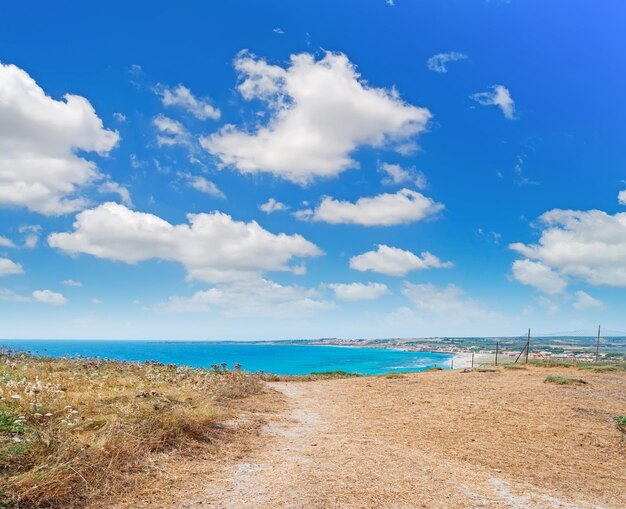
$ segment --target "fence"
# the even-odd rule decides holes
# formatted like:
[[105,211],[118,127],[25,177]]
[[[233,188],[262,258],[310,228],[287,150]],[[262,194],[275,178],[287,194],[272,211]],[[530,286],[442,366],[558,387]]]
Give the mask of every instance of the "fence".
[[464,359],[451,360],[451,368],[472,368],[487,364],[493,365],[527,363],[533,361],[556,361],[572,363],[581,362],[608,362],[618,360],[624,360],[626,355],[626,331],[603,329],[599,326],[597,330],[562,331],[549,333],[533,333],[530,328],[525,334],[514,337],[480,338],[469,338],[464,342],[472,344],[466,350]]

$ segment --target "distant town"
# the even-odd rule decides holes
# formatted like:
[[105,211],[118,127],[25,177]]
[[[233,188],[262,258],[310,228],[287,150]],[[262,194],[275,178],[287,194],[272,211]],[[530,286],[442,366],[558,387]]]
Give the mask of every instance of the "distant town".
[[[502,362],[509,362],[516,359],[525,348],[528,337],[499,337],[479,338],[436,337],[434,338],[399,338],[377,339],[347,338],[324,338],[309,340],[282,340],[280,344],[337,346],[398,349],[402,350],[454,354],[467,354],[472,352],[481,356],[483,360],[496,354],[496,346]],[[620,360],[626,358],[626,337],[601,337],[598,345],[597,337],[568,336],[530,337],[529,359],[538,360],[545,359],[578,361],[582,362],[600,360]]]

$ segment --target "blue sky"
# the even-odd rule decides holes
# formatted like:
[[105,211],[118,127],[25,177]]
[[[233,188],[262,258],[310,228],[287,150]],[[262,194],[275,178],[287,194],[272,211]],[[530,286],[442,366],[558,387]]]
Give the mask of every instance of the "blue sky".
[[625,118],[624,2],[436,1],[370,0],[366,2],[194,2],[187,5],[156,1],[146,6],[113,1],[101,6],[67,1],[61,9],[48,4],[5,6],[0,22],[0,333],[7,338],[119,338],[236,339],[461,335],[519,335],[528,327],[541,331],[592,330],[599,322],[611,329],[626,330],[626,191]]

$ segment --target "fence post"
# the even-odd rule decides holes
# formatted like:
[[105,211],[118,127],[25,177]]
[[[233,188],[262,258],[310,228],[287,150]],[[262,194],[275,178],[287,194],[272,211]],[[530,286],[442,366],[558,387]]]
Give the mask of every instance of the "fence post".
[[471,366],[472,370],[474,367],[474,351],[472,351]]
[[495,366],[498,366],[498,353],[499,341],[496,341],[496,345],[495,360]]

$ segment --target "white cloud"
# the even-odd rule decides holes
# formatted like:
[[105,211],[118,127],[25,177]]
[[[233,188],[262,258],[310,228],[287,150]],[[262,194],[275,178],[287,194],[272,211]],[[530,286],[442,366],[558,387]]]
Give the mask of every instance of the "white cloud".
[[331,284],[326,285],[333,290],[337,299],[351,301],[373,300],[390,293],[389,289],[385,284],[369,282],[371,283]]
[[2,236],[0,236],[0,247],[6,247],[10,248],[15,247],[15,244],[9,238]]
[[126,116],[122,113],[118,112],[114,112],[113,114],[113,118],[117,121],[122,123],[126,121],[127,120]]
[[382,182],[384,184],[403,184],[410,183],[414,184],[417,189],[423,190],[427,185],[427,180],[423,172],[416,170],[415,167],[404,168],[398,164],[383,163],[379,164],[379,169],[385,173],[386,175]]
[[495,85],[491,87],[491,91],[476,93],[470,97],[481,105],[493,105],[500,108],[506,118],[510,119],[514,119],[515,107],[513,100],[508,89],[502,85]]
[[360,147],[368,147],[405,149],[413,143],[414,136],[424,131],[432,114],[426,109],[413,106],[402,101],[397,91],[371,87],[361,79],[354,66],[344,54],[327,52],[321,60],[316,61],[313,55],[306,53],[291,56],[289,67],[270,65],[266,61],[243,51],[234,61],[240,80],[238,90],[246,100],[257,99],[266,104],[269,117],[268,123],[248,132],[229,124],[214,134],[201,138],[201,145],[226,165],[233,166],[243,173],[269,172],[279,177],[304,185],[318,178],[334,176],[347,169],[359,166],[350,155]]
[[536,300],[540,307],[548,315],[553,315],[557,314],[560,310],[559,304],[557,300],[541,295]]
[[31,249],[36,247],[38,243],[42,228],[40,225],[22,225],[18,228],[19,233],[25,234],[24,239],[24,247]]
[[352,257],[349,262],[350,268],[360,271],[372,271],[391,276],[403,276],[411,271],[428,269],[429,268],[447,268],[452,267],[452,262],[443,262],[437,257],[428,252],[421,253],[421,257],[407,250],[380,244],[375,251],[371,251]]
[[159,147],[180,145],[190,148],[193,146],[193,138],[184,126],[178,121],[161,114],[155,117],[152,121],[153,125],[157,131],[157,144]]
[[432,71],[440,73],[448,73],[447,64],[450,62],[458,61],[467,59],[467,55],[459,52],[448,52],[446,53],[439,53],[432,56],[427,60],[427,67]]
[[442,314],[450,315],[451,319],[487,317],[493,315],[476,302],[470,299],[465,298],[463,290],[452,284],[445,286],[438,286],[431,284],[413,284],[405,281],[402,292],[411,302],[418,311],[427,313]]
[[487,241],[492,242],[496,244],[499,244],[502,238],[502,234],[498,232],[492,231],[485,231],[484,229],[480,228],[477,231],[478,236]]
[[195,176],[191,174],[187,173],[179,173],[179,176],[185,180],[188,186],[198,191],[212,196],[218,198],[225,198],[225,194],[221,191],[215,183],[201,176]]
[[23,273],[23,269],[21,265],[7,258],[0,258],[0,277],[2,276],[22,274]]
[[626,205],[626,190],[623,190],[619,192],[618,196],[618,200],[619,204],[624,205]]
[[389,226],[410,223],[422,220],[443,210],[444,206],[418,192],[407,189],[403,189],[394,194],[385,193],[372,197],[361,197],[355,203],[337,200],[331,197],[325,196],[319,206],[314,210],[309,209],[300,211],[294,215],[299,219],[326,222],[332,224],[357,224],[367,226]]
[[100,299],[96,298],[92,298],[91,301],[91,303],[95,305],[99,305],[103,303],[102,302]]
[[70,287],[81,287],[83,286],[82,282],[73,280],[71,279],[66,279],[68,280],[64,280],[59,284]]
[[134,169],[138,169],[144,167],[146,163],[138,158],[136,154],[134,154],[134,153],[130,155],[130,163],[132,168]]
[[583,310],[599,309],[603,307],[603,303],[599,300],[591,296],[583,291],[577,291],[575,294],[577,300],[573,303],[573,307],[578,310],[585,311]]
[[115,182],[111,181],[106,181],[99,185],[98,190],[101,194],[117,194],[120,198],[123,204],[129,207],[133,207],[133,203],[128,189]]
[[119,136],[117,132],[104,129],[103,124],[88,100],[81,96],[66,94],[61,102],[49,97],[26,72],[14,65],[0,64],[0,204],[22,207],[47,215],[59,215],[83,208],[87,201],[78,194],[81,189],[103,177],[93,162],[78,156],[75,151],[94,152],[100,155],[106,155],[118,144]]
[[0,289],[0,301],[19,302],[26,302],[30,301],[30,298],[25,296],[20,295],[11,290],[7,289]]
[[269,214],[279,211],[284,211],[289,209],[289,207],[273,198],[269,198],[268,201],[260,205],[259,208],[262,211]]
[[46,304],[50,305],[59,306],[67,304],[67,299],[60,293],[54,292],[45,288],[44,290],[39,290],[33,291],[32,296],[35,301]]
[[280,35],[284,35],[285,33],[285,31],[278,27],[272,30],[273,32]]
[[235,221],[228,215],[220,212],[188,214],[189,224],[173,225],[159,217],[152,214],[133,211],[122,205],[110,202],[77,214],[73,232],[55,233],[48,237],[49,245],[72,254],[85,253],[101,258],[133,263],[154,258],[177,261],[184,265],[190,278],[213,283],[240,281],[259,276],[267,271],[288,271],[299,270],[298,266],[292,267],[288,264],[295,258],[319,256],[323,253],[319,248],[299,235],[273,234],[264,229],[254,221],[247,223]]
[[201,120],[213,119],[215,120],[219,119],[221,115],[220,110],[211,105],[207,98],[198,98],[193,95],[190,89],[180,84],[171,89],[166,88],[162,86],[157,87],[156,92],[161,95],[163,106],[170,106],[179,107]]
[[522,260],[516,260],[513,264],[512,269],[514,278],[521,283],[527,285],[532,286],[548,294],[555,294],[563,292],[567,286],[567,282],[559,274],[555,273],[552,269],[541,262],[536,262],[526,259]]
[[322,299],[317,290],[293,285],[283,285],[264,279],[253,279],[230,284],[223,284],[203,291],[199,291],[190,296],[172,296],[165,302],[161,303],[159,307],[171,312],[199,312],[218,311],[227,316],[260,316],[266,318],[270,316],[293,316],[296,312],[299,316],[304,312],[312,312],[335,308],[335,303]]
[[541,236],[537,244],[513,243],[509,247],[528,259],[523,263],[528,267],[532,259],[557,274],[563,280],[578,279],[593,285],[602,285],[620,287],[626,287],[626,213],[611,215],[599,210],[581,211],[554,209],[543,214],[539,220]]

